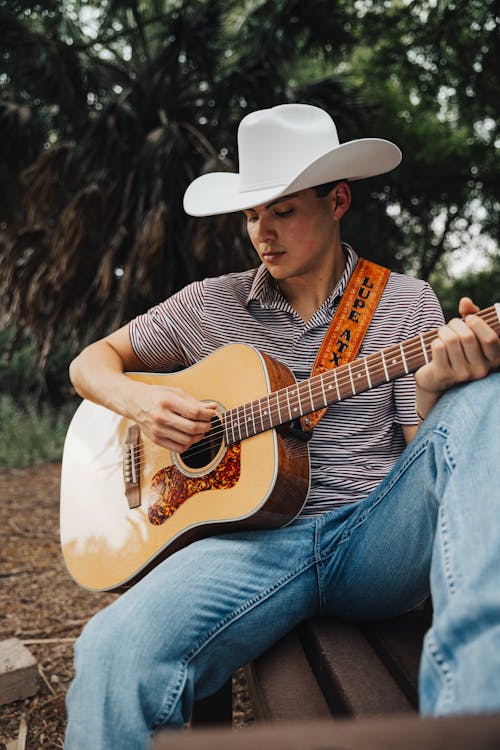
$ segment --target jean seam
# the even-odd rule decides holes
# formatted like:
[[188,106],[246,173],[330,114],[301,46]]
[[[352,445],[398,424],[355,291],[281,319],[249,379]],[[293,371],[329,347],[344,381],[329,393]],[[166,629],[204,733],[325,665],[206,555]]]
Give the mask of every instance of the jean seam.
[[456,461],[449,442],[445,442],[444,449],[445,459],[450,469],[453,470],[456,468]]
[[181,675],[166,701],[166,705],[162,708],[153,724],[154,729],[164,725],[169,719],[186,679],[187,667],[194,657],[198,655],[207,644],[244,614],[250,611],[267,599],[289,582],[316,564],[316,560],[314,556],[301,566],[263,591],[256,595],[232,612],[228,614],[208,631],[198,643],[179,663]]
[[453,566],[451,562],[449,543],[449,537],[446,514],[446,509],[444,505],[441,505],[439,512],[439,523],[442,543],[441,545],[443,561],[444,576],[449,594],[452,597],[456,592],[456,583],[453,576]]
[[446,709],[446,706],[452,704],[453,682],[452,670],[450,664],[443,654],[439,647],[432,636],[431,631],[428,632],[425,642],[426,649],[436,671],[441,677],[444,686],[443,697],[439,704],[439,709]]
[[156,719],[152,721],[151,730],[150,729],[151,735],[157,729],[165,725],[169,718],[175,705],[176,701],[181,694],[186,682],[187,676],[187,664],[184,660],[179,663],[178,678],[174,687],[169,691],[165,700],[166,704],[159,713]]
[[315,530],[314,549],[316,564],[316,573],[318,596],[319,612],[321,613],[325,610],[326,598],[323,590],[322,581],[324,578],[324,561],[321,552],[321,527],[325,521],[324,516],[319,516],[317,521],[315,524]]

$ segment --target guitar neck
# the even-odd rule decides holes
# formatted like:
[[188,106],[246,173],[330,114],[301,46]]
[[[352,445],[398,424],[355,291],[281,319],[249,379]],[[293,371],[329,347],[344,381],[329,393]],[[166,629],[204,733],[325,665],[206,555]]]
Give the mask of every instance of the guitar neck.
[[[270,393],[266,396],[226,411],[224,415],[225,443],[229,445],[286,423],[413,372],[431,361],[431,345],[438,334],[437,328],[400,343],[392,345],[378,352],[316,375],[299,383]],[[500,304],[496,303],[476,314],[500,335]]]

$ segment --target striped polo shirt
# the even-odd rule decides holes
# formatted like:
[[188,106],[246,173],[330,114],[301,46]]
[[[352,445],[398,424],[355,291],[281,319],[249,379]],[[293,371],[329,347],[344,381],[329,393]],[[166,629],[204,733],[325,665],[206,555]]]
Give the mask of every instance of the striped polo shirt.
[[[306,324],[280,293],[265,266],[192,283],[129,323],[132,348],[148,370],[164,371],[190,366],[223,345],[239,342],[249,344],[287,365],[299,381],[309,377],[317,354],[358,258],[352,247],[343,243],[347,261],[344,272],[332,294]],[[311,488],[301,515],[318,515],[336,506],[362,500],[377,486],[391,468],[405,446],[401,425],[418,423],[415,408],[415,381],[410,374],[330,406],[315,430],[309,444],[311,460]],[[442,325],[443,314],[437,298],[428,284],[412,277],[391,273],[358,355],[362,357]]]

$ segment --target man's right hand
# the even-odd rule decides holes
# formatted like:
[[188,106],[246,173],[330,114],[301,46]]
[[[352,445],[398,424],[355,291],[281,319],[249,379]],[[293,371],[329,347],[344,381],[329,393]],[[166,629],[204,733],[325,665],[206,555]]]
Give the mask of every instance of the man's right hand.
[[203,438],[210,429],[211,421],[215,414],[216,406],[215,402],[202,402],[179,388],[145,384],[136,381],[132,390],[128,410],[131,417],[139,426],[145,435],[157,444],[170,450],[181,453]]
[[216,406],[215,402],[201,402],[180,388],[148,384],[128,377],[125,372],[141,372],[145,368],[132,349],[127,325],[108,336],[86,347],[70,365],[70,374],[72,382],[79,395],[104,406],[136,422],[146,436],[162,447],[181,453],[200,440],[210,429]]

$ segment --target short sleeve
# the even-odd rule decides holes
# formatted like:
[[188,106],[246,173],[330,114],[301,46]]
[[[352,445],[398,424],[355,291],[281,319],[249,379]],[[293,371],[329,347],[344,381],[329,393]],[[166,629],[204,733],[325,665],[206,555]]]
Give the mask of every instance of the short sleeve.
[[129,325],[130,342],[134,352],[149,369],[167,370],[177,366],[186,367],[192,364],[193,358],[192,347],[201,331],[204,305],[204,282],[194,282],[167,299],[131,321]]

